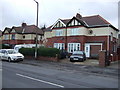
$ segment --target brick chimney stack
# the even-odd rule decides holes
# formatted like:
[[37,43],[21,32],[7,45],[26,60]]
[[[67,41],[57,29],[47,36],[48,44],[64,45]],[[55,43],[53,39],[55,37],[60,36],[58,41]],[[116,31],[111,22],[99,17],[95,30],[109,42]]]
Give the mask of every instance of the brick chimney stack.
[[82,19],[82,14],[81,16],[78,12],[76,15],[77,18]]
[[22,23],[22,26],[23,28],[27,26],[27,24],[26,23]]

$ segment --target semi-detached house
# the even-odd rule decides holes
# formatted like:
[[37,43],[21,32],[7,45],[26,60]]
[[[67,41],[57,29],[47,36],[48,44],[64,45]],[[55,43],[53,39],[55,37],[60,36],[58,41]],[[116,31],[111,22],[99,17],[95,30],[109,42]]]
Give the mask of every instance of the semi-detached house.
[[42,44],[42,40],[43,36],[44,35],[42,30],[36,26],[34,25],[27,25],[26,23],[22,23],[22,25],[17,27],[14,27],[14,26],[11,28],[5,28],[5,30],[3,32],[3,38],[2,42],[3,44],[7,44],[13,47],[17,44],[36,44],[36,33],[37,31],[38,37],[38,43],[37,41],[38,44]]
[[103,18],[99,15],[90,16],[84,17],[78,13],[73,18],[69,19],[59,19],[51,26],[46,29],[44,35],[44,43],[46,47],[52,47],[60,49],[64,49],[71,53],[77,50],[81,50],[85,52],[87,57],[89,58],[92,57],[98,57],[99,51],[100,50],[106,50],[113,54],[114,55],[116,54],[116,50],[118,45],[118,29],[116,28]]

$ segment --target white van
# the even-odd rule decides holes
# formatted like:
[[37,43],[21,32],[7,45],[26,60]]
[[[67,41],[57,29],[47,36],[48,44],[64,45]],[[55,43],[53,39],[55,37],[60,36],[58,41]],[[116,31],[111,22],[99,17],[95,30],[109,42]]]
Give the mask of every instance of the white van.
[[[20,45],[15,45],[14,50],[17,50],[15,51],[19,52],[19,49],[22,48],[32,48],[36,47],[36,44],[18,44]],[[39,43],[37,46],[40,47]]]

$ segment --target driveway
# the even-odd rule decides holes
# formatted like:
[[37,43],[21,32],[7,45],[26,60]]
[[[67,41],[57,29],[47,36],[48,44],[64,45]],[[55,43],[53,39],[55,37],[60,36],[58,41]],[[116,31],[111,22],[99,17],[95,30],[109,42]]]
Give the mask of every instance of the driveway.
[[93,59],[87,59],[86,61],[82,62],[70,62],[69,58],[67,58],[59,61],[62,63],[65,63],[78,64],[84,65],[97,66],[99,65],[99,60]]
[[[64,59],[60,60],[61,63],[65,63],[76,64],[80,65],[93,66],[99,67],[99,60],[95,59],[87,59],[86,61],[82,62],[70,62],[69,58]],[[111,62],[110,66],[105,67],[107,68],[111,68],[118,69],[119,68],[120,70],[120,68],[118,64],[120,64],[120,60],[118,61]]]

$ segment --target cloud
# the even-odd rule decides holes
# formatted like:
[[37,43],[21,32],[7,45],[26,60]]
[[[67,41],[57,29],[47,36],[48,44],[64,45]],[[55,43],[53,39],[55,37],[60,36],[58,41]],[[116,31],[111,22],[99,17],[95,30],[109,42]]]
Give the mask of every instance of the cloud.
[[[114,0],[114,3],[113,0],[37,0],[39,3],[39,26],[43,24],[45,24],[48,26],[52,24],[59,18],[64,19],[68,18],[72,18],[79,10],[80,8],[80,12],[82,16],[89,16],[97,14],[101,15],[104,18],[109,21],[109,22],[117,27],[118,14],[118,0]],[[2,29],[2,30],[6,27],[18,26],[21,25],[22,22],[26,22],[28,24],[36,24],[36,3],[32,0],[0,0],[0,7],[2,4],[2,11],[0,8],[0,13],[3,13],[0,15],[0,19],[2,19],[2,21],[1,23],[0,21],[0,29]],[[2,25],[1,24],[2,23]]]

